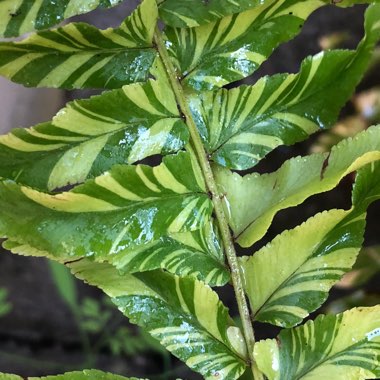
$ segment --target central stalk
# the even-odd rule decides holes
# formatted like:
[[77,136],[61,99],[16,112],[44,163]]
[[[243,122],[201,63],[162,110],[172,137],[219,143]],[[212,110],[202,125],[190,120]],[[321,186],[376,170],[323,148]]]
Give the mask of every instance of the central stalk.
[[237,302],[245,339],[252,368],[254,380],[263,380],[263,375],[258,369],[254,361],[253,354],[253,350],[255,342],[255,338],[250,316],[250,313],[244,291],[235,248],[225,213],[223,208],[222,199],[218,191],[213,172],[211,167],[201,138],[191,113],[181,84],[178,80],[176,71],[171,61],[164,42],[161,31],[156,26],[155,37],[155,42],[157,47],[179,107],[186,120],[189,130],[193,146],[208,189],[211,195],[216,217],[218,222],[228,263],[231,273],[232,282]]

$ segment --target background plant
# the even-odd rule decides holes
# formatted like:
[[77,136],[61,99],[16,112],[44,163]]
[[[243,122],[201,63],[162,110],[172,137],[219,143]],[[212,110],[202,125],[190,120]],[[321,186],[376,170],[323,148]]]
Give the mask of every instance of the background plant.
[[[4,179],[0,186],[0,232],[7,240],[3,246],[18,254],[44,256],[66,264],[76,276],[104,290],[123,313],[161,342],[168,350],[206,378],[236,379],[251,369],[254,379],[301,379],[327,375],[334,378],[375,378],[378,374],[379,308],[358,308],[336,316],[327,316],[294,328],[325,301],[331,287],[353,266],[362,241],[367,206],[379,197],[379,127],[372,127],[354,138],[344,140],[329,152],[288,160],[275,173],[241,175],[231,171],[251,169],[268,153],[280,145],[290,145],[332,125],[368,66],[375,45],[380,37],[380,6],[373,3],[366,12],[365,36],[356,51],[330,51],[305,59],[298,74],[283,74],[262,78],[253,85],[228,90],[219,88],[253,73],[277,46],[296,35],[310,13],[325,3],[318,1],[282,1],[198,4],[166,0],[158,3],[147,0],[118,28],[100,31],[86,24],[70,24],[59,29],[35,33],[21,42],[1,43],[0,73],[23,85],[70,88],[99,87],[113,90],[87,100],[70,103],[50,122],[25,130],[15,130],[0,139],[1,175]],[[312,195],[333,189],[346,174],[358,170],[350,210],[331,210],[317,215],[294,229],[284,232],[253,255],[237,259],[234,243],[247,248],[262,238],[279,210],[299,204]],[[3,35],[14,36],[33,28],[43,29],[66,17],[92,8],[69,3],[62,7],[32,6],[29,0],[17,4],[4,1]],[[233,324],[227,310],[209,286],[221,286],[232,281],[242,323],[242,331]],[[277,340],[255,341],[251,318],[285,328]],[[164,156],[159,166],[139,165],[140,160],[159,154]],[[72,378],[97,378],[97,371],[66,375]],[[157,15],[168,25],[163,32],[157,27]],[[66,185],[74,186],[70,191],[59,191]]]

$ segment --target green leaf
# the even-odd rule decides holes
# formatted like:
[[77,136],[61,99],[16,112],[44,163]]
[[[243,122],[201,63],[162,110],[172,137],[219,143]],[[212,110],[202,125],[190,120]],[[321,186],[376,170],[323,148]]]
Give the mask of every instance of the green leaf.
[[220,19],[226,16],[241,12],[259,5],[270,2],[267,0],[242,0],[238,1],[224,0],[211,0],[207,1],[203,0],[159,0],[158,3],[162,3],[159,8],[160,18],[168,25],[175,27],[193,27],[212,22]]
[[[311,312],[317,309],[327,298],[329,291],[354,264],[359,253],[363,240],[366,212],[367,207],[374,201],[380,198],[380,160],[367,165],[359,171],[353,193],[353,207],[350,211],[338,210],[333,210],[319,214],[292,230],[287,231],[276,237],[273,241],[250,257],[245,257],[240,260],[241,269],[245,284],[245,289],[250,301],[252,310],[257,320],[285,327],[291,327],[299,323]],[[271,276],[267,276],[267,267],[271,268]]]
[[111,266],[104,264],[96,264],[83,259],[79,262],[69,264],[76,276],[85,281],[100,288],[111,297],[119,309],[134,323],[145,329],[174,355],[184,362],[193,370],[200,373],[207,379],[221,378],[225,380],[236,379],[245,371],[245,362],[235,351],[227,335],[227,330],[231,326],[232,321],[225,306],[219,301],[217,294],[201,282],[188,277],[182,278],[159,271],[147,272],[134,275],[127,274],[121,275]]
[[280,169],[273,173],[261,175],[254,173],[243,177],[224,168],[216,167],[214,170],[220,190],[225,196],[225,211],[230,214],[229,222],[238,243],[244,247],[248,247],[264,236],[274,217],[278,211],[289,207],[296,206],[312,195],[328,191],[334,188],[344,176],[362,167],[366,164],[380,159],[380,126],[374,126],[352,138],[344,140],[334,147],[330,153],[315,154],[304,157],[296,157],[285,162]]
[[[152,47],[153,34],[158,15],[155,0],[144,0],[141,6],[116,29],[100,30],[90,25],[82,23],[74,23],[66,25],[55,30],[44,31],[34,34],[19,42],[0,42],[0,75],[29,87],[55,87],[68,89],[79,88],[117,88],[129,83],[146,80],[157,52]],[[38,1],[36,6],[42,2]]]
[[[108,373],[97,370],[86,370],[82,371],[68,372],[61,375],[56,375],[40,377],[28,377],[24,380],[138,380],[137,378],[128,378],[118,375]],[[23,380],[20,376],[9,374],[0,373],[0,380]]]
[[[256,320],[270,323],[284,327],[291,327],[299,323],[311,312],[317,309],[327,299],[329,291],[355,263],[362,244],[365,227],[366,210],[370,203],[380,199],[380,161],[376,161],[359,171],[353,194],[353,206],[350,211],[338,210],[333,210],[319,214],[292,230],[284,232],[267,245],[252,256],[239,259],[246,292],[250,300],[251,308]],[[268,276],[267,268],[271,268],[271,276]]]
[[[168,25],[175,27],[193,27],[216,21],[224,17],[244,11],[258,6],[264,4],[269,4],[275,2],[268,0],[239,0],[241,1],[226,0],[158,0],[161,19]],[[371,2],[364,0],[343,0],[336,4],[341,7],[351,6],[355,4]],[[332,2],[330,1],[325,1],[326,5]]]
[[[174,97],[166,81],[162,78],[158,80],[150,80],[146,83],[128,85],[118,90],[114,90],[86,100],[81,100],[70,103],[55,116],[51,123],[44,123],[28,129],[15,129],[7,135],[0,136],[0,176],[33,187],[51,190],[68,185],[82,182],[87,178],[102,174],[116,164],[133,163],[155,154],[166,154],[178,151],[188,142],[189,133],[179,114]],[[158,62],[155,71],[160,70]]]
[[69,270],[61,264],[53,261],[48,261],[49,266],[51,275],[57,290],[60,296],[73,311],[78,309],[77,297],[77,293],[75,281]]
[[162,164],[153,168],[144,165],[130,166],[116,166],[109,172],[73,189],[69,192],[51,195],[20,185],[8,180],[0,181],[0,206],[2,210],[0,217],[0,236],[6,237],[11,241],[4,246],[16,253],[38,256],[44,256],[63,262],[91,256],[96,261],[111,263],[121,270],[134,272],[163,268],[178,274],[190,274],[215,284],[225,283],[230,278],[219,253],[214,253],[219,249],[216,242],[217,236],[210,224],[211,220],[212,204],[205,190],[199,167],[191,155],[182,151],[176,155],[165,157]]
[[380,190],[380,161],[373,161],[359,170],[358,170],[353,191],[353,203],[357,205],[362,210],[367,208],[374,200],[378,199]]
[[178,70],[182,75],[182,85],[197,90],[209,90],[219,88],[227,84],[241,79],[253,73],[269,56],[276,47],[292,38],[298,34],[306,18],[316,9],[324,4],[321,0],[308,0],[300,2],[299,0],[280,0],[266,3],[251,10],[235,15],[226,17],[216,22],[190,29],[170,28],[164,29],[167,36],[167,47]]
[[270,380],[310,380],[323,379],[346,380],[358,380],[375,379],[380,376],[379,366],[380,344],[380,306],[369,308],[357,308],[338,315],[319,316],[315,321],[309,321],[304,325],[295,329],[283,330],[278,338],[259,342],[255,346],[255,356],[258,366]]
[[[252,310],[256,320],[269,323],[283,327],[291,327],[298,324],[327,299],[329,291],[353,265],[359,252],[362,243],[365,224],[365,214],[354,220],[350,220],[349,213],[343,210],[333,210],[319,214],[292,230],[286,231],[277,237],[270,243],[250,257],[243,257],[240,261],[241,268],[245,284],[245,290],[249,298]],[[271,268],[269,277],[267,268]]]
[[8,296],[8,292],[7,289],[3,288],[0,288],[0,317],[2,317],[8,314],[12,309],[12,305],[7,300]]
[[380,36],[380,27],[377,22],[380,17],[380,5],[368,8],[366,20],[366,36],[356,51],[330,51],[321,53],[304,61],[298,74],[283,74],[262,78],[253,86],[243,86],[230,90],[225,89],[190,96],[189,102],[192,113],[207,150],[213,161],[219,164],[233,169],[242,170],[251,168],[267,154],[279,145],[291,145],[306,138],[311,134],[323,128],[328,128],[336,121],[339,111],[349,98],[366,70],[371,59],[373,48]]
[[53,2],[48,0],[2,0],[0,3],[0,37],[11,37],[18,36],[31,31],[45,29],[61,22],[65,19],[76,15],[85,13],[100,7],[108,8],[117,5],[124,0],[99,0],[89,1],[67,0],[57,0]]

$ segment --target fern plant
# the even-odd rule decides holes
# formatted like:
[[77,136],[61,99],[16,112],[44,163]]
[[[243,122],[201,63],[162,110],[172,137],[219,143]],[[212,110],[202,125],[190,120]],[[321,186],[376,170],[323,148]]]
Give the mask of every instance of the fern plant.
[[[273,149],[307,139],[312,133],[330,127],[364,74],[380,36],[380,4],[369,4],[365,17],[365,35],[356,50],[330,50],[304,60],[298,73],[263,77],[253,85],[227,89],[223,87],[252,74],[280,44],[296,36],[310,13],[327,3],[320,0],[210,0],[145,0],[119,27],[100,30],[84,23],[71,23],[53,30],[46,29],[66,18],[99,7],[112,7],[122,0],[70,1],[4,0],[0,2],[0,33],[7,38],[40,29],[20,41],[0,43],[0,74],[25,86],[66,88],[100,88],[109,90],[98,96],[69,103],[51,121],[25,129],[15,129],[0,138],[0,235],[5,238],[4,247],[16,254],[48,258],[67,265],[75,276],[103,290],[126,316],[157,339],[171,353],[207,379],[237,379],[244,374],[256,380],[367,379],[380,377],[380,307],[356,308],[337,315],[320,316],[303,324],[304,319],[324,303],[332,286],[352,268],[362,244],[367,207],[380,196],[380,126],[374,126],[332,148],[331,152],[292,158],[273,173],[240,175],[237,171],[251,169]],[[298,205],[312,195],[333,189],[345,175],[357,171],[350,210],[332,209],[316,215],[294,229],[282,233],[263,248],[246,257],[236,256],[236,244],[248,248],[264,236],[278,211]],[[234,323],[212,287],[232,284],[242,323],[242,331]],[[277,338],[256,342],[253,325],[256,320],[284,328]],[[123,377],[89,370],[46,379],[119,379]],[[154,155],[162,155],[162,163],[153,167],[139,161]],[[337,6],[354,5],[354,0],[342,0]],[[15,375],[2,374],[0,379],[20,379]]]

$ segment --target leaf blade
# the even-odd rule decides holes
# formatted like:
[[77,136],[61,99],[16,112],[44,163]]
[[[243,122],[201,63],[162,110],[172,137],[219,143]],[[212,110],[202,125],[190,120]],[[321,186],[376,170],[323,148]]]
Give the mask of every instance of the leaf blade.
[[[176,152],[184,147],[189,138],[189,133],[179,114],[172,92],[167,89],[165,80],[159,79],[140,84],[134,84],[93,97],[87,100],[79,100],[69,103],[53,118],[52,122],[38,125],[29,129],[15,129],[6,135],[0,136],[0,176],[17,181],[19,183],[37,188],[50,190],[82,182],[86,179],[100,175],[116,164],[130,164],[156,154],[167,154]],[[160,70],[160,65],[157,61],[155,71]]]
[[189,96],[190,108],[211,159],[218,164],[236,170],[250,169],[267,154],[280,145],[291,145],[305,139],[311,134],[322,129],[328,128],[335,123],[340,110],[349,98],[368,67],[376,41],[380,38],[379,30],[375,28],[377,17],[380,17],[380,6],[369,8],[366,18],[366,35],[356,51],[332,51],[324,52],[304,60],[298,74],[281,74],[260,79],[254,86],[243,86],[230,90],[225,89]]
[[48,1],[24,0],[3,0],[0,5],[0,37],[16,37],[25,33],[48,28],[61,22],[65,19],[79,14],[86,13],[100,7],[106,8],[114,6],[123,0],[98,0],[86,3],[73,0],[57,0],[54,4]]
[[[375,379],[379,373],[379,364],[378,357],[380,349],[379,329],[380,317],[380,308],[378,306],[371,308],[361,308],[353,309],[338,315],[320,316],[314,321],[310,321],[298,328],[282,331],[279,336],[279,344],[274,340],[260,341],[255,348],[255,356],[259,367],[270,380],[281,380],[290,379],[309,380],[331,376],[335,379],[340,380],[349,379],[356,380]],[[303,358],[296,364],[291,356],[293,350]]]
[[[270,2],[266,0],[260,2],[253,0],[242,0],[238,2],[224,0],[220,1],[214,0],[210,0],[206,2],[201,0],[183,0],[179,1],[175,0],[159,0],[160,8],[160,18],[168,25],[179,28],[190,27],[194,27],[209,23],[230,15],[242,12]],[[351,6],[355,4],[367,3],[370,1],[362,0],[364,1],[350,0],[344,0],[335,4],[340,7],[344,7]],[[325,0],[326,5],[330,3]]]
[[[245,363],[234,351],[227,335],[227,329],[230,325],[228,311],[219,300],[217,294],[200,282],[190,278],[181,278],[161,272],[148,272],[136,275],[119,275],[112,267],[83,261],[70,264],[74,274],[89,283],[99,287],[110,296],[119,309],[134,323],[145,329],[174,355],[184,362],[193,370],[200,373],[207,379],[211,379],[217,376],[224,379],[237,379],[245,369]],[[207,304],[207,311],[203,308]]]
[[[293,230],[287,231],[278,236],[268,245],[249,257],[243,257],[240,261],[241,269],[244,274],[245,288],[251,304],[256,320],[287,328],[295,326],[316,309],[327,299],[329,291],[353,265],[359,253],[363,238],[365,223],[365,214],[352,220],[351,213],[343,210],[333,210],[318,214]],[[271,278],[264,278],[260,270],[271,267]]]
[[263,3],[256,0],[243,0],[238,3],[226,0],[219,1],[215,0],[208,1],[207,3],[201,0],[184,0],[180,1],[174,0],[164,0],[160,6],[160,18],[168,25],[175,27],[193,27],[212,22],[229,15],[241,12]]
[[[266,322],[285,327],[293,327],[318,308],[327,299],[329,291],[354,264],[359,254],[364,238],[366,212],[369,205],[380,198],[380,161],[376,161],[359,170],[353,191],[353,207],[349,210],[332,210],[318,214],[292,230],[286,231],[276,237],[273,241],[250,257],[244,257],[239,260],[246,290],[255,318],[262,322]],[[271,276],[267,277],[265,268],[271,268]]]
[[30,87],[49,87],[69,89],[79,88],[118,88],[125,84],[144,81],[148,78],[149,70],[153,63],[156,53],[152,46],[154,30],[158,15],[155,0],[144,0],[140,7],[117,28],[104,30],[100,30],[90,25],[82,23],[74,23],[63,26],[55,30],[38,32],[19,42],[0,42],[1,57],[0,62],[0,74],[15,82]]
[[227,84],[241,79],[253,73],[280,43],[287,41],[299,33],[300,29],[308,15],[324,3],[318,0],[310,0],[300,3],[295,0],[282,0],[278,2],[269,2],[248,11],[235,15],[226,17],[216,22],[190,29],[178,28],[167,28],[165,32],[168,40],[168,48],[178,72],[182,74],[182,84],[190,90],[208,90],[217,89]]
[[[299,157],[288,160],[280,169],[275,172],[263,175],[253,174],[242,177],[225,169],[215,167],[214,172],[222,193],[226,193],[226,211],[230,218],[230,225],[239,244],[244,247],[248,247],[263,236],[277,212],[286,208],[296,206],[312,195],[330,190],[336,186],[345,175],[360,168],[369,163],[380,159],[380,126],[375,126],[359,134],[355,138],[344,140],[333,148],[330,154],[314,154],[303,158]],[[260,203],[255,203],[255,208],[246,207],[251,204],[250,199],[260,199]]]
[[28,187],[18,185],[9,180],[0,182],[0,203],[5,208],[0,217],[0,235],[11,240],[7,246],[15,252],[38,256],[45,256],[63,262],[84,257],[91,257],[96,261],[112,263],[121,270],[135,271],[162,268],[181,274],[191,274],[215,284],[221,284],[227,282],[230,275],[224,265],[224,259],[219,250],[219,256],[214,252],[221,248],[217,244],[218,237],[210,226],[212,205],[207,194],[195,160],[187,153],[181,152],[176,155],[165,157],[162,164],[153,168],[144,165],[130,166],[116,166],[109,172],[73,189],[69,192],[52,195],[40,192]]

